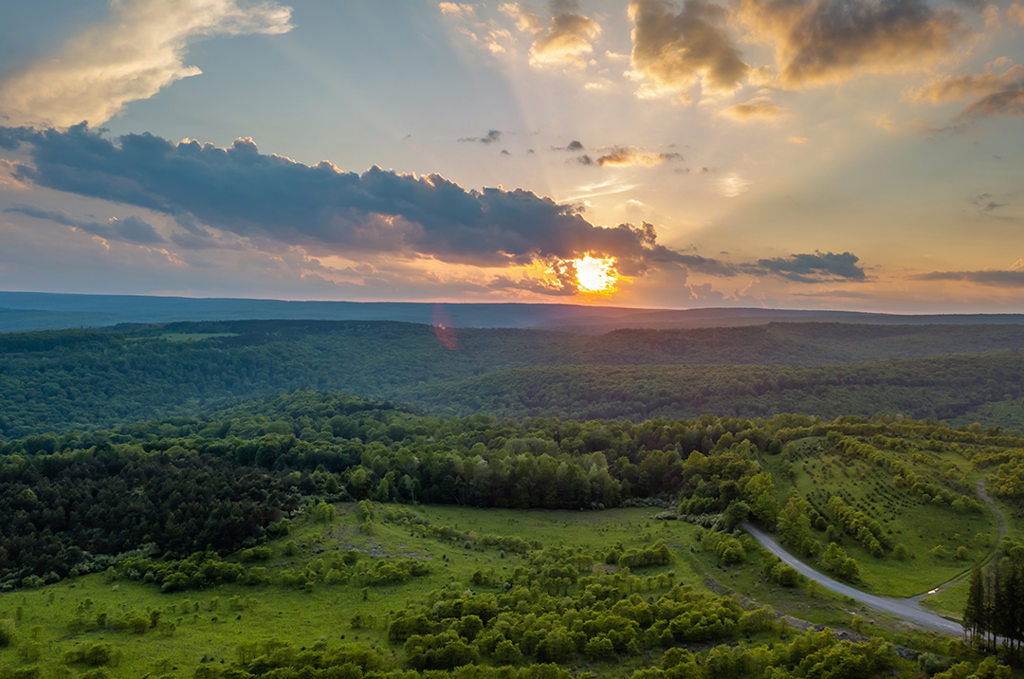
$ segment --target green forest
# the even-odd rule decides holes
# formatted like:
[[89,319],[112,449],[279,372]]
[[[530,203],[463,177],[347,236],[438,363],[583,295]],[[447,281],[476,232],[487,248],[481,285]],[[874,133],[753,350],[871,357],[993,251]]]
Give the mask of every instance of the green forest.
[[[1020,676],[1024,665],[1024,436],[1018,423],[1022,365],[1014,327],[975,327],[976,343],[959,328],[786,324],[701,331],[621,331],[595,337],[532,331],[460,331],[457,351],[442,345],[429,327],[399,323],[264,322],[160,325],[0,335],[0,505],[0,677],[389,678],[463,677],[788,678],[932,677],[958,679]],[[884,612],[808,576],[786,554],[843,585],[918,610],[920,619]],[[756,535],[770,534],[786,553],[780,556]]]
[[305,389],[337,391],[399,402],[429,414],[464,416],[483,413],[504,417],[552,416],[573,419],[632,419],[695,417],[708,413],[754,418],[796,412],[832,419],[844,415],[903,414],[915,418],[1013,428],[1024,428],[1024,326],[877,326],[810,323],[688,330],[622,330],[595,336],[528,330],[459,329],[453,350],[440,341],[430,326],[388,322],[234,321],[115,327],[108,330],[73,330],[0,334],[0,437],[9,439],[50,432],[100,428],[176,415],[200,415],[251,399]]

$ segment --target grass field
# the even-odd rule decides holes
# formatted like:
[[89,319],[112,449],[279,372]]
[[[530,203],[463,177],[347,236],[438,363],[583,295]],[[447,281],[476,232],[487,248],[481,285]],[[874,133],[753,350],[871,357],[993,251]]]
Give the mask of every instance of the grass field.
[[[165,594],[155,585],[95,573],[43,587],[0,594],[0,618],[15,621],[15,644],[0,653],[0,677],[18,667],[39,664],[43,677],[71,677],[85,667],[61,662],[67,652],[109,642],[116,651],[118,662],[103,669],[112,677],[191,677],[203,663],[231,664],[241,643],[262,639],[278,639],[302,646],[354,640],[382,650],[399,660],[403,647],[388,642],[386,629],[395,615],[408,605],[428,603],[438,591],[495,589],[524,561],[524,555],[487,545],[487,536],[513,536],[537,541],[542,546],[578,547],[600,553],[643,547],[663,539],[675,555],[671,565],[644,570],[644,575],[661,576],[661,591],[681,582],[702,589],[709,586],[724,594],[733,591],[804,619],[841,628],[858,627],[877,617],[817,588],[786,588],[767,582],[760,574],[761,552],[750,542],[746,563],[720,568],[714,555],[695,546],[696,527],[681,522],[653,520],[656,510],[635,508],[596,512],[484,510],[455,507],[375,505],[376,519],[368,523],[359,520],[355,505],[339,505],[332,521],[297,520],[290,534],[269,544],[273,557],[257,565],[266,568],[271,584],[252,586],[225,584],[201,590]],[[387,559],[416,559],[429,564],[431,573],[397,584],[379,586],[281,584],[289,574],[318,571],[355,549],[368,564]],[[597,667],[601,676],[627,676],[642,659],[634,657],[620,667]],[[133,617],[159,621],[136,633],[114,626]],[[896,630],[902,625],[878,619]],[[595,560],[595,569],[610,568]],[[434,531],[424,535],[423,526]]]
[[[431,574],[399,584],[363,587],[317,583],[310,589],[272,584],[253,586],[226,584],[202,590],[163,594],[156,585],[92,574],[37,589],[17,591],[0,596],[0,617],[16,621],[16,645],[0,654],[0,669],[40,662],[51,677],[63,676],[61,659],[67,651],[106,641],[119,649],[120,661],[107,672],[116,677],[164,676],[189,678],[202,662],[231,662],[241,641],[276,638],[303,644],[346,639],[388,648],[388,653],[401,653],[401,645],[389,646],[385,634],[392,615],[412,602],[425,602],[433,591],[449,587],[468,588],[476,571],[492,571],[500,580],[523,561],[520,555],[462,540],[451,541],[415,535],[407,526],[379,519],[368,530],[356,520],[353,505],[339,505],[337,517],[329,523],[299,522],[289,536],[269,544],[275,556],[263,565],[275,584],[286,571],[298,572],[355,548],[372,561],[394,557],[421,559],[431,564]],[[451,507],[416,507],[415,512],[435,525],[453,528],[464,533],[526,536],[547,546],[571,545],[596,549],[644,546],[663,536],[680,549],[694,528],[685,524],[654,522],[649,509],[623,509],[594,513],[569,512],[480,510]],[[109,629],[78,631],[76,620],[93,620],[105,612],[108,622],[134,614],[148,618],[158,611],[160,624],[139,634]],[[670,567],[679,578],[698,585],[700,578],[683,560]],[[378,505],[378,512],[388,513],[388,506]],[[289,556],[289,542],[299,549]],[[406,507],[394,507],[400,513],[410,512]]]
[[[923,597],[921,601],[922,605],[946,616],[959,617],[964,609],[966,604],[968,593],[968,579],[966,574],[936,594]],[[1024,519],[1019,510],[1003,502],[995,500],[1006,519],[1007,537],[1017,540],[1024,538]],[[994,551],[995,545],[993,545],[993,549],[990,553],[990,558]]]

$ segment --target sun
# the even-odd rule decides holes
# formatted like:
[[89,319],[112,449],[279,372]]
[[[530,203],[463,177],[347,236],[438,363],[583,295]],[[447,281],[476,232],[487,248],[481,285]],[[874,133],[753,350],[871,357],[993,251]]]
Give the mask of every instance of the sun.
[[570,260],[574,265],[577,290],[584,293],[610,294],[616,291],[616,284],[620,277],[615,268],[615,258],[596,258],[586,254],[584,257]]

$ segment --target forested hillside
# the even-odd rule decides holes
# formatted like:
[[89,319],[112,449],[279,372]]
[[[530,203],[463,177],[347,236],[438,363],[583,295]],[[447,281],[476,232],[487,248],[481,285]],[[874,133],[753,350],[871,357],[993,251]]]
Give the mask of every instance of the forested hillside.
[[[431,326],[368,322],[248,321],[121,327],[102,331],[58,331],[0,335],[0,437],[8,438],[52,431],[95,428],[173,415],[194,415],[252,398],[306,388],[336,390],[406,403],[436,414],[492,413],[518,417],[540,414],[579,418],[691,417],[706,412],[750,416],[799,411],[822,416],[890,412],[992,426],[1022,427],[1020,350],[1024,345],[1024,326],[880,326],[825,324],[789,324],[679,331],[622,330],[595,337],[531,330],[446,330],[440,337]],[[886,362],[876,360],[934,355],[932,359]],[[952,356],[983,350],[996,354]]]
[[[825,595],[737,529],[745,520],[759,524],[820,569],[880,595],[904,596],[923,591],[987,559],[1007,573],[1024,573],[1024,551],[1014,539],[998,543],[998,523],[975,489],[980,480],[1000,500],[1016,526],[1024,503],[1024,436],[897,417],[841,418],[828,422],[804,414],[753,418],[715,417],[650,421],[430,417],[388,403],[323,392],[302,392],[251,402],[209,415],[135,423],[104,431],[37,435],[0,444],[0,592],[0,672],[5,676],[47,677],[64,668],[102,668],[102,676],[287,677],[428,677],[427,670],[454,671],[465,677],[673,677],[770,676],[858,678],[889,676],[918,677],[923,666],[944,679],[1005,677],[1007,669],[944,640],[914,635],[862,608],[850,624],[851,602]],[[868,631],[861,616],[872,616],[871,635],[896,636],[924,659],[913,663],[878,636],[841,641],[831,632],[795,634],[766,603],[800,616]],[[1024,610],[1015,589],[1000,600],[999,617],[970,618],[973,630],[1018,635],[1004,622]],[[813,672],[804,663],[835,669]]]
[[745,417],[766,417],[778,413],[808,413],[831,419],[844,415],[903,414],[916,418],[948,420],[955,424],[981,423],[1018,429],[1024,428],[1024,356],[1019,352],[895,360],[813,367],[734,365],[596,366],[592,365],[518,369],[412,387],[399,391],[396,398],[438,414],[465,415],[480,411],[505,417],[550,416],[584,419],[599,418],[626,418],[637,422],[650,418],[695,417],[706,412]]
[[[0,445],[3,512],[12,520],[1,528],[0,577],[21,578],[90,568],[91,554],[114,554],[151,544],[159,552],[181,557],[203,546],[229,551],[263,536],[268,527],[306,498],[522,508],[593,509],[651,500],[673,509],[681,496],[683,515],[724,513],[734,501],[744,500],[752,513],[773,528],[779,508],[799,474],[798,464],[816,464],[821,456],[835,457],[829,467],[846,467],[857,457],[870,458],[857,441],[870,441],[881,450],[914,451],[916,463],[887,469],[907,480],[883,478],[883,484],[911,487],[910,505],[933,502],[949,516],[940,523],[943,531],[982,511],[967,480],[971,464],[993,472],[993,492],[1015,501],[1024,496],[1024,486],[1014,481],[1024,437],[955,429],[929,421],[845,418],[829,424],[813,417],[788,415],[759,419],[703,416],[692,420],[650,420],[639,424],[610,420],[575,421],[550,418],[503,420],[488,416],[447,419],[417,415],[388,404],[312,391],[251,403],[208,418],[182,418],[129,425],[109,431],[34,436]],[[806,496],[823,515],[830,497]],[[967,536],[979,529],[966,525],[957,530]],[[133,517],[120,524],[110,523],[112,517]],[[870,459],[866,469],[885,463]],[[839,490],[858,506],[868,506]]]

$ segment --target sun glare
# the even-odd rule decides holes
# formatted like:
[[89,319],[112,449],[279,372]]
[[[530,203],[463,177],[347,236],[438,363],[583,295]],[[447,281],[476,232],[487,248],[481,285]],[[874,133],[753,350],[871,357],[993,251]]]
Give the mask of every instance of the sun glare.
[[577,289],[581,292],[588,293],[611,294],[615,291],[619,275],[615,268],[615,258],[596,258],[586,255],[586,256],[572,260],[575,269]]

